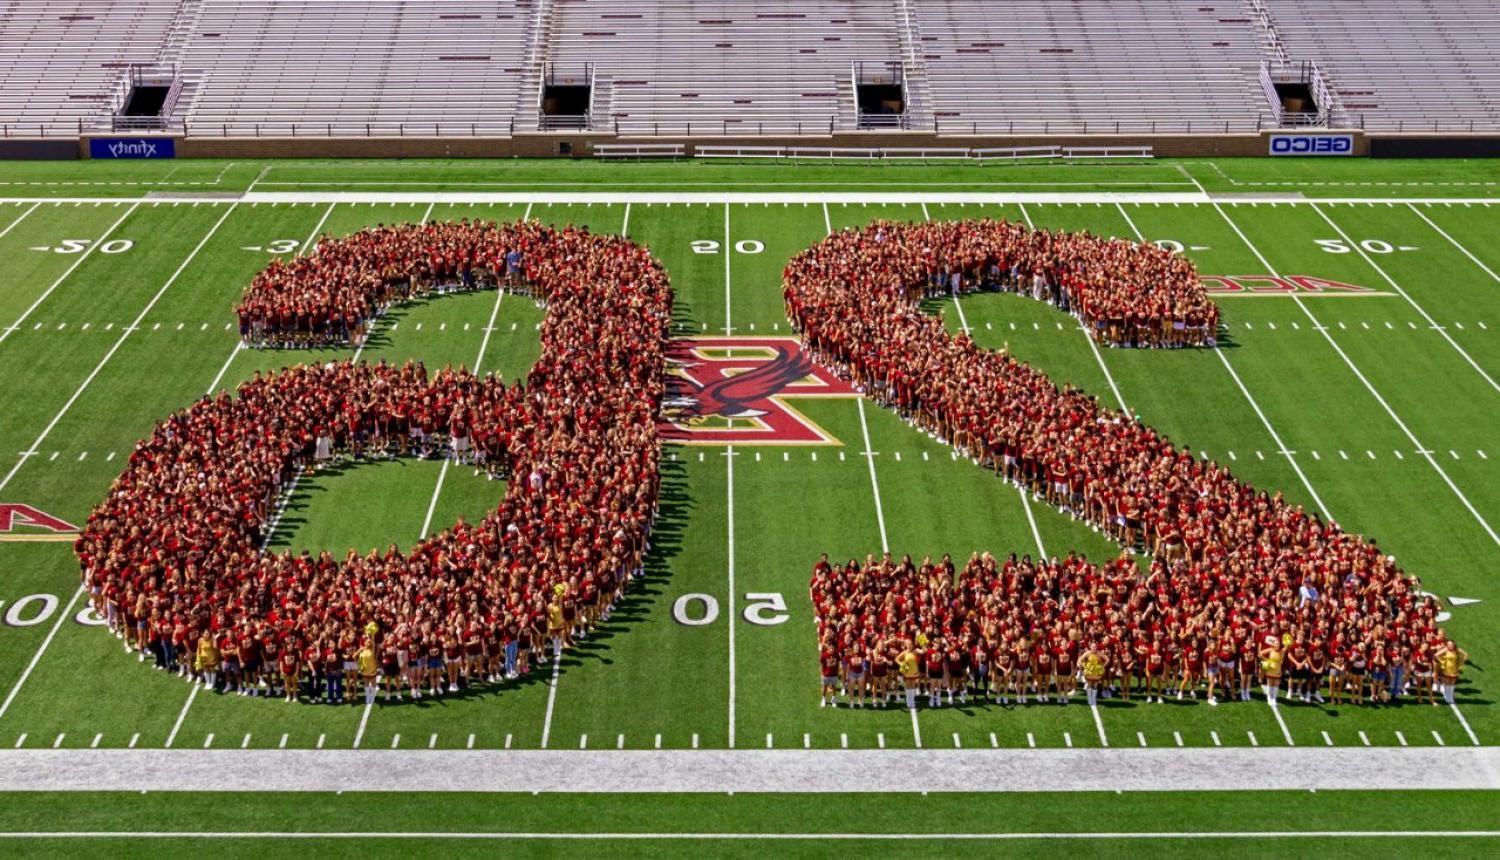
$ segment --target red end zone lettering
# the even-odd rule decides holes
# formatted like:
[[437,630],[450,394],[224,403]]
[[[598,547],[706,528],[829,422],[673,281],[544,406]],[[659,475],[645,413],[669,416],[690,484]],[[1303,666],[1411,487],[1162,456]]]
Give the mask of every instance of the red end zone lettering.
[[1368,297],[1389,296],[1393,294],[1366,287],[1308,275],[1293,275],[1281,276],[1267,275],[1204,275],[1199,278],[1207,293],[1218,297],[1283,296],[1315,297],[1320,296],[1359,296]]
[[[29,505],[18,503],[0,503],[0,541],[57,540],[69,540],[77,534],[78,528],[72,524]],[[27,529],[40,529],[40,532],[16,532],[16,528]]]
[[663,441],[715,445],[839,445],[843,443],[785,402],[792,397],[855,397],[858,392],[807,357],[797,339],[789,337],[702,337],[674,340],[666,353],[670,372],[659,433]]

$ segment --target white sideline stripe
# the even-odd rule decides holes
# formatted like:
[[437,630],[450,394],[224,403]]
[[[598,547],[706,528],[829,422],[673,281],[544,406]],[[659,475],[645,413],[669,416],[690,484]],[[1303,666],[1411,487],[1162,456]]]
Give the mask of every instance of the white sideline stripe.
[[[628,191],[610,192],[397,192],[383,191],[361,192],[318,191],[300,192],[269,192],[255,191],[233,198],[216,197],[211,199],[190,196],[138,198],[118,197],[0,197],[0,204],[162,204],[189,202],[221,204],[228,202],[276,205],[342,203],[346,204],[375,203],[416,205],[429,202],[460,205],[541,204],[545,205],[594,204],[766,204],[914,205],[920,203],[943,205],[1068,204],[1201,205],[1250,201],[1200,192],[1115,192],[1093,191],[1065,192],[809,192],[787,191],[727,193],[719,192]],[[1303,207],[1315,203],[1329,205],[1437,205],[1495,203],[1494,198],[1436,197],[1309,197],[1291,194],[1259,196],[1252,202]],[[1059,183],[1030,183],[1060,186]]]
[[[1320,332],[1329,344],[1401,430],[1420,452],[1428,450],[1324,327]],[[1500,547],[1500,537],[1429,452],[1423,456],[1495,543]],[[1271,274],[1280,276],[1259,250],[1219,205],[1214,203],[1215,208],[1267,270]],[[1292,293],[1291,299],[1315,326],[1321,326],[1320,322],[1300,297]]]
[[[130,206],[123,215],[104,231],[97,240],[90,242],[76,260],[63,271],[42,294],[35,299],[15,321],[12,325],[0,331],[0,343],[4,342],[21,324],[25,322],[32,312],[46,299],[90,256],[96,248],[105,243],[108,237],[140,206],[139,202]],[[20,219],[11,225],[13,228]],[[6,228],[7,234],[11,227]]]
[[1413,205],[1408,202],[1407,207],[1467,257],[1494,280],[1500,283],[1500,276],[1473,254],[1455,238],[1447,232]]
[[179,713],[169,734],[164,743],[164,748],[171,749],[189,711],[201,688],[199,684],[192,682],[190,693]]
[[1421,839],[1468,838],[1486,839],[1500,837],[1500,830],[1344,830],[1340,831],[1204,831],[943,833],[835,832],[788,833],[784,832],[682,832],[660,833],[634,832],[519,832],[393,831],[30,831],[0,832],[0,839],[68,839],[173,840],[196,839],[351,840],[540,841],[714,841],[931,841],[1000,842],[1040,840],[1052,841],[1101,840],[1106,841],[1219,840],[1223,839],[1252,840],[1375,838]]
[[1313,204],[1311,208],[1338,233],[1341,238],[1372,268],[1436,330],[1495,391],[1500,392],[1500,385],[1453,338],[1448,332],[1446,327],[1442,326],[1393,279],[1366,251],[1362,246],[1350,239],[1347,233],[1318,205]]
[[934,792],[1301,790],[1500,789],[1500,747],[1449,746],[1369,747],[1163,747],[997,749],[973,746],[962,749],[588,750],[451,750],[89,749],[85,748],[0,750],[0,791],[508,791],[629,793],[644,792],[910,792],[913,774],[922,774],[922,788]]

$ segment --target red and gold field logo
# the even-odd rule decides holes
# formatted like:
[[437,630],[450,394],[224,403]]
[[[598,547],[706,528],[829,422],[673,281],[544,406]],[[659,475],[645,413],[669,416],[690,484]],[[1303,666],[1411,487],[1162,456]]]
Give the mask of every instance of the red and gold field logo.
[[856,390],[813,361],[794,337],[701,337],[675,340],[668,349],[669,378],[659,433],[664,441],[691,444],[726,445],[842,445],[840,441],[789,404],[790,399],[810,397],[858,397]]
[[78,527],[32,506],[19,503],[0,503],[0,541],[7,542],[70,541],[77,537]]

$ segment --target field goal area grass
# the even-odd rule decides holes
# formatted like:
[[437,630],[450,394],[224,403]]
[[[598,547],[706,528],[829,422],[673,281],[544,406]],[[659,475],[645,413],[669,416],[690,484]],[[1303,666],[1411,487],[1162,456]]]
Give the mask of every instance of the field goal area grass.
[[[725,751],[1054,750],[1469,747],[1494,744],[1500,728],[1487,668],[1500,659],[1493,571],[1500,569],[1500,274],[1493,168],[1460,162],[1336,164],[1191,161],[1043,169],[630,166],[440,162],[185,162],[176,166],[26,165],[0,170],[0,358],[6,376],[0,424],[0,750]],[[676,333],[695,338],[793,337],[782,306],[780,271],[790,257],[836,229],[887,220],[992,218],[1159,243],[1192,257],[1224,310],[1219,349],[1163,351],[1096,348],[1070,316],[1017,296],[981,294],[926,305],[949,326],[1133,413],[1259,488],[1278,492],[1376,540],[1444,604],[1446,629],[1472,655],[1455,706],[1349,706],[1187,701],[901,709],[820,708],[808,570],[822,551],[839,560],[882,551],[963,558],[976,551],[1112,556],[1119,550],[1098,533],[975,466],[880,407],[852,397],[786,397],[783,403],[822,435],[812,444],[669,445],[664,449],[662,511],[647,569],[611,617],[548,673],[418,704],[296,705],[205,692],[138,662],[85,611],[67,527],[81,524],[154,423],[198,398],[291,363],[351,358],[355,351],[241,349],[232,310],[242,289],[268,262],[375,223],[527,217],[625,235],[648,246],[669,271],[676,293]],[[402,544],[493,507],[504,485],[432,462],[409,459],[308,475],[289,497],[272,546],[331,551]],[[362,359],[474,367],[519,379],[538,355],[542,308],[520,296],[480,293],[433,298],[392,309],[359,353]]]

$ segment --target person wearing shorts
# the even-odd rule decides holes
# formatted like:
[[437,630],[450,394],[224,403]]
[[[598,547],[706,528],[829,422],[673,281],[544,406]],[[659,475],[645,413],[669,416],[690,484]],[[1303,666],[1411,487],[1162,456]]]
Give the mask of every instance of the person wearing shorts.
[[919,667],[921,660],[908,641],[897,657],[896,662],[903,684],[907,709],[915,712],[916,698],[917,694],[921,687],[921,677]]

